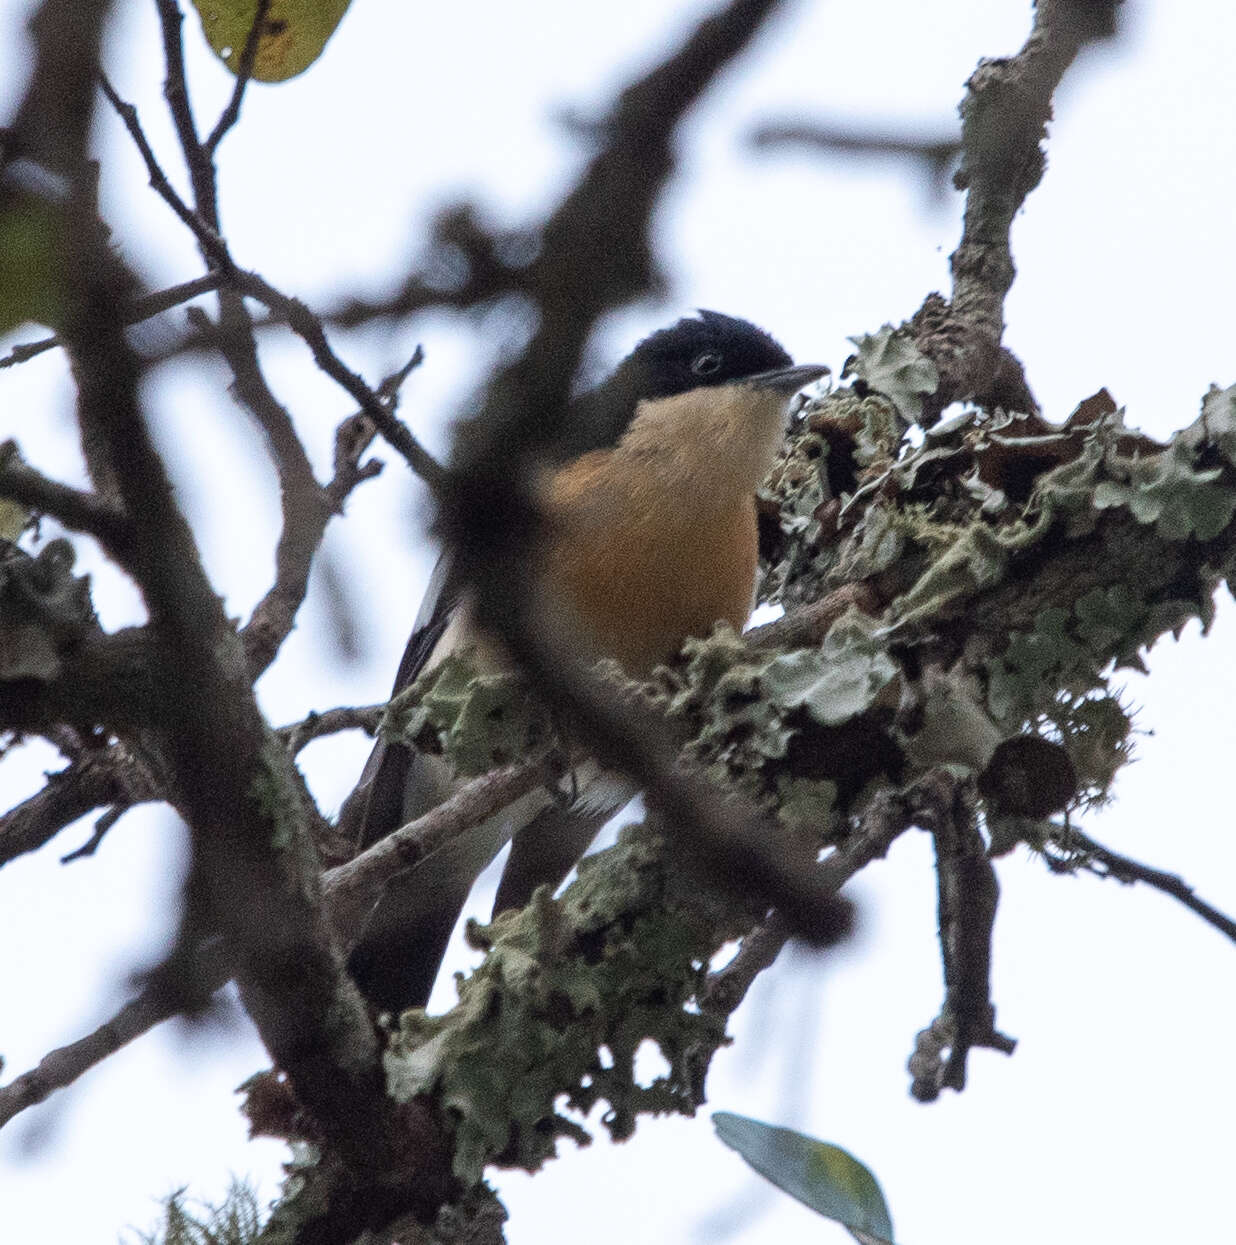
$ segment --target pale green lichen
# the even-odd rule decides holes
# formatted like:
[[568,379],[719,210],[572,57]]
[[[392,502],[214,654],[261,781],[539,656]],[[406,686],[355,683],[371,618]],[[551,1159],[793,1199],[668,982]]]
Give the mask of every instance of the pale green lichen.
[[458,774],[473,776],[533,754],[551,744],[554,735],[550,714],[531,693],[522,677],[514,673],[479,670],[474,649],[467,648],[447,656],[391,702],[382,725],[382,732],[418,747],[441,753]]
[[31,679],[49,683],[61,673],[63,657],[76,646],[86,632],[96,629],[97,624],[91,600],[89,576],[72,574],[75,555],[72,545],[63,538],[48,541],[35,556],[5,540],[0,540],[0,680]]
[[[803,824],[809,806],[821,814],[813,832],[817,842],[829,839],[835,826],[835,784],[851,753],[865,750],[865,741],[882,727],[867,720],[889,721],[902,689],[900,666],[890,655],[875,621],[851,610],[836,621],[818,647],[787,652],[752,649],[730,631],[720,628],[707,640],[688,641],[686,666],[664,675],[666,716],[689,740],[686,753],[721,781],[735,784],[765,805],[778,809],[788,790],[797,796],[794,808],[782,819]],[[878,752],[857,768],[879,773],[886,757]]]
[[1212,539],[1225,529],[1236,511],[1236,492],[1225,479],[1222,467],[1199,470],[1194,465],[1195,453],[1184,440],[1176,439],[1168,451],[1150,458],[1109,459],[1105,468],[1111,477],[1096,484],[1093,503],[1098,510],[1125,505],[1139,523],[1155,525],[1157,534],[1167,540],[1184,540],[1192,536],[1202,540]]
[[932,562],[910,589],[896,600],[892,611],[895,623],[905,629],[939,620],[977,594],[1002,582],[1008,569],[1010,553],[994,531],[984,523],[976,522],[958,533]]
[[885,324],[876,334],[858,335],[848,339],[856,348],[856,354],[851,358],[843,375],[854,374],[891,400],[905,423],[917,422],[922,410],[922,398],[935,393],[939,382],[939,375],[934,363],[919,351],[909,330]]
[[296,844],[302,823],[303,815],[299,793],[292,788],[286,751],[281,741],[272,731],[267,730],[246,795],[256,804],[260,817],[272,827],[271,844],[276,850],[286,851]]
[[774,655],[766,661],[758,681],[762,697],[786,714],[802,708],[813,721],[824,726],[839,726],[867,712],[879,703],[896,703],[900,667],[887,653],[887,642],[877,638],[877,627],[873,620],[852,607],[833,624],[819,647]]
[[[554,1153],[559,1136],[587,1142],[582,1120],[598,1099],[609,1101],[604,1124],[617,1139],[630,1135],[637,1112],[693,1112],[699,1095],[690,1055],[701,1046],[713,1049],[724,1039],[719,1021],[685,1006],[698,989],[710,955],[735,929],[727,906],[665,865],[662,839],[642,826],[625,829],[617,846],[581,862],[578,879],[558,901],[542,887],[523,911],[505,913],[487,927],[470,927],[473,944],[489,952],[483,964],[459,984],[460,1004],[442,1017],[407,1011],[392,1035],[385,1058],[389,1090],[400,1102],[431,1092],[454,1124],[456,1173],[466,1184],[476,1181],[489,1162],[535,1170]],[[645,1087],[635,1083],[634,1055],[644,1041],[654,1041],[668,1064],[667,1072]]]

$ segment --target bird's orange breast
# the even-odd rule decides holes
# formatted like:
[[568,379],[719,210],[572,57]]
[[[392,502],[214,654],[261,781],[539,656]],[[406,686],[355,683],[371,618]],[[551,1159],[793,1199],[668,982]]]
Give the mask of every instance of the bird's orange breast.
[[615,657],[632,674],[643,674],[678,652],[687,637],[707,635],[719,620],[741,630],[752,608],[757,569],[757,533],[753,494],[727,500],[692,497],[657,488],[655,480],[612,479],[607,454],[586,455],[552,480],[546,498],[553,529],[541,562],[547,588],[567,600],[599,653]]

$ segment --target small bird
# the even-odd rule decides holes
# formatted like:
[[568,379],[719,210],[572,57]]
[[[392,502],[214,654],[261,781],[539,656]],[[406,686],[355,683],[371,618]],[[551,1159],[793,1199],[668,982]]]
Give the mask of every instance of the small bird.
[[[601,385],[573,400],[562,442],[539,491],[548,533],[532,568],[541,590],[568,604],[597,656],[612,656],[634,677],[675,656],[689,637],[708,635],[718,621],[742,629],[755,603],[758,553],[755,493],[782,444],[790,398],[829,369],[815,365],[797,365],[771,336],[743,319],[704,310],[642,340]],[[635,793],[628,783],[594,768],[566,805],[543,791],[533,793],[391,881],[352,953],[349,969],[374,1007],[393,1012],[426,1003],[451,933],[475,878],[509,838],[513,846],[495,899],[494,912],[526,904],[538,884],[559,885],[607,819]],[[444,761],[380,739],[340,815],[339,827],[361,850],[446,799],[455,781]],[[463,645],[476,644],[483,660],[501,665],[502,657],[473,626],[466,592],[445,554],[433,575],[396,678],[393,695]]]

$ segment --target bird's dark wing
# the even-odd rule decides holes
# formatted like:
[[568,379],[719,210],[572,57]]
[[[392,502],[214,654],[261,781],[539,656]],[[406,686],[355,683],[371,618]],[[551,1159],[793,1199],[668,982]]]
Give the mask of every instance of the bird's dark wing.
[[[406,874],[392,880],[351,955],[348,967],[368,998],[380,1009],[394,1011],[426,1000],[461,907],[471,886],[471,878],[446,887],[427,886],[427,880]],[[380,738],[373,748],[356,787],[341,810],[337,827],[359,852],[403,825],[407,819],[445,796],[439,763],[420,756],[397,741]],[[392,698],[416,680],[448,627],[463,589],[450,554],[442,553],[435,567],[394,680]]]
[[[371,752],[357,784],[340,811],[337,829],[361,851],[403,824],[403,812],[413,756],[411,750],[398,743],[379,738]],[[391,694],[392,698],[410,686],[421,672],[449,624],[460,597],[462,586],[450,555],[443,552],[435,566],[397,672]]]

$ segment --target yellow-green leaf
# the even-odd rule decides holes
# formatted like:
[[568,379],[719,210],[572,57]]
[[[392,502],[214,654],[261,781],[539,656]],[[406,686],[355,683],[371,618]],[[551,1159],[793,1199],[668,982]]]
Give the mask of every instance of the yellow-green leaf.
[[5,498],[0,498],[0,541],[12,543],[16,541],[30,521],[30,514],[26,508],[17,503]]
[[28,321],[50,326],[58,320],[63,301],[63,266],[60,261],[62,247],[60,214],[55,205],[34,194],[6,188],[0,191],[0,335]]
[[[256,56],[253,77],[262,82],[281,82],[301,73],[317,59],[349,6],[351,0],[272,0],[267,13]],[[257,12],[257,0],[194,0],[207,41],[232,72],[236,73]]]
[[720,1140],[740,1154],[758,1173],[810,1208],[848,1228],[858,1239],[875,1244],[892,1242],[891,1218],[879,1184],[868,1168],[843,1149],[789,1129],[769,1125],[750,1118],[726,1112],[716,1112],[712,1118]]

